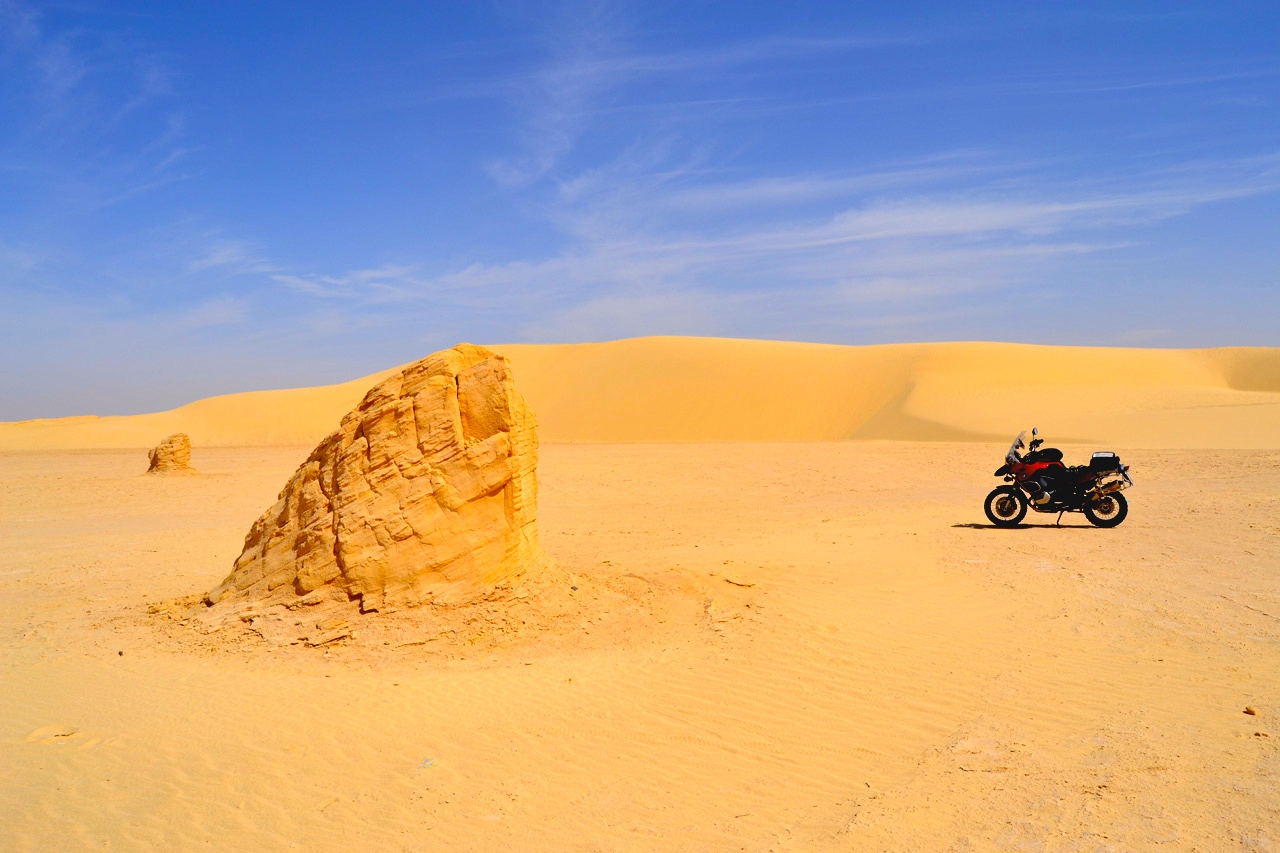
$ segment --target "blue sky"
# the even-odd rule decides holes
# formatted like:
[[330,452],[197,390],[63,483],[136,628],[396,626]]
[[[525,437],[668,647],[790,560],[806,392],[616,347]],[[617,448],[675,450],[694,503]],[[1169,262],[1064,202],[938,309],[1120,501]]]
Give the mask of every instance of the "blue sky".
[[655,334],[690,334],[850,343],[975,340],[1140,346],[1280,345],[1280,4],[1227,2],[710,4],[702,3],[40,3],[0,0],[0,419],[163,409],[214,393],[344,381],[461,341],[572,342]]

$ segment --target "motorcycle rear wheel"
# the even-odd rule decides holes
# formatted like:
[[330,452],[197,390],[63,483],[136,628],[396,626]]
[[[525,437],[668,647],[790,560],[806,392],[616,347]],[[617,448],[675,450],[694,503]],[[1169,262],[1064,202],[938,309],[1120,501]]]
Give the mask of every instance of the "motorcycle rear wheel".
[[1104,528],[1111,528],[1119,525],[1127,517],[1128,507],[1127,500],[1122,494],[1113,493],[1104,496],[1100,499],[1086,503],[1083,509],[1085,516],[1093,525]]
[[987,496],[984,502],[984,510],[987,517],[997,527],[1014,527],[1020,523],[1026,515],[1028,510],[1028,501],[1020,490],[1012,486],[1003,486],[995,489]]

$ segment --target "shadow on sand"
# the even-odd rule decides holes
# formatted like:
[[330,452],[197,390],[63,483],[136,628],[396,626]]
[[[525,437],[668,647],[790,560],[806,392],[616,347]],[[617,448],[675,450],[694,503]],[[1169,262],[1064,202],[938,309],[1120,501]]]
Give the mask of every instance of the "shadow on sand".
[[1076,524],[1064,523],[1060,525],[1053,523],[1038,523],[1034,524],[1024,523],[1009,527],[1000,527],[992,524],[970,523],[958,523],[951,526],[955,528],[964,528],[982,530],[1020,530],[1036,528],[1085,530],[1097,530],[1102,529],[1090,524]]

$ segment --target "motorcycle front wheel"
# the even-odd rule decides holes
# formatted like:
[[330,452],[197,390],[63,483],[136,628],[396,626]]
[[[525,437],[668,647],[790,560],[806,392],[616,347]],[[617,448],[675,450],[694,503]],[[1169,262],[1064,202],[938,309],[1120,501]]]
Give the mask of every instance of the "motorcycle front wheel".
[[1112,493],[1085,504],[1083,511],[1087,519],[1095,526],[1109,528],[1117,526],[1126,518],[1128,510],[1127,498],[1118,493]]
[[1003,486],[995,489],[986,497],[984,504],[984,511],[989,520],[998,527],[1014,527],[1022,521],[1028,510],[1028,503],[1026,498],[1020,490],[1012,486]]

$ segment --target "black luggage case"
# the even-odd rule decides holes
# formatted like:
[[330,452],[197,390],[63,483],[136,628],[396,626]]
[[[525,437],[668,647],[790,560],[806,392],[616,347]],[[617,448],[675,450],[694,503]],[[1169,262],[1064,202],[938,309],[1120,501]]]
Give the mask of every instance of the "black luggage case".
[[1113,452],[1095,452],[1090,461],[1089,467],[1091,471],[1098,473],[1110,471],[1118,471],[1121,467],[1120,460],[1117,454]]

